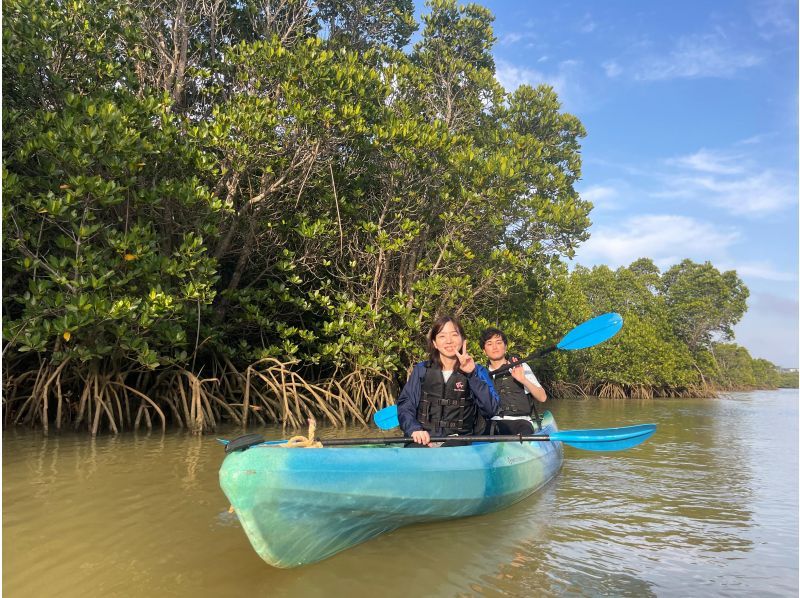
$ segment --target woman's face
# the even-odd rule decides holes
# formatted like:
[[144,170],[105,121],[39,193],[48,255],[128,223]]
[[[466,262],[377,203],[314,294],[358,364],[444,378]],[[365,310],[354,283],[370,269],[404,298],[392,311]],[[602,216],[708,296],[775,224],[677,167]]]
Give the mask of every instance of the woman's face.
[[433,340],[434,348],[438,350],[440,354],[445,357],[452,358],[456,358],[456,351],[460,350],[463,344],[463,339],[458,330],[452,322],[447,322],[436,335]]

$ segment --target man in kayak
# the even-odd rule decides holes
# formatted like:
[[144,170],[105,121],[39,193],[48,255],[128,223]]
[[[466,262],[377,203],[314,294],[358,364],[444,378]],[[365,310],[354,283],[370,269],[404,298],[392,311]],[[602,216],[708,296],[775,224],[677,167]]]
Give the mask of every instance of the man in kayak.
[[[492,377],[494,386],[500,397],[500,408],[498,414],[493,417],[490,433],[505,434],[519,434],[528,435],[534,432],[534,428],[531,413],[536,414],[535,402],[546,402],[547,395],[530,367],[525,363]],[[496,328],[488,328],[482,332],[480,339],[481,346],[489,361],[487,366],[490,373],[504,365],[513,362],[516,358],[509,361],[507,354],[507,338],[504,332]]]
[[[499,398],[495,391],[485,368],[477,364],[467,351],[463,329],[457,319],[445,315],[435,322],[428,336],[429,360],[415,365],[410,376],[397,401],[397,416],[404,433],[413,440],[406,446],[429,447],[431,435],[446,436],[481,434],[485,427],[485,419],[493,418],[499,406]],[[445,442],[441,446],[456,446],[468,444],[455,440]]]

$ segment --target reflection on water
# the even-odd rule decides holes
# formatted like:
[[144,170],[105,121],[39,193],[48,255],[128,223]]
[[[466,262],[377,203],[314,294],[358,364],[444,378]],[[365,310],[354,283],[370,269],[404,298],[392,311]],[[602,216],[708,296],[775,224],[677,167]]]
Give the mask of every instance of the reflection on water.
[[[179,433],[92,438],[67,434],[47,437],[26,430],[6,429],[3,440],[3,592],[8,596],[226,596],[244,592],[268,596],[383,596],[604,596],[725,595],[796,596],[798,591],[798,404],[796,391],[741,393],[717,400],[613,401],[557,401],[552,406],[561,429],[619,426],[652,421],[659,425],[658,433],[644,445],[620,453],[602,454],[566,448],[564,468],[556,480],[534,496],[498,514],[406,528],[375,539],[313,566],[288,570],[273,569],[256,557],[216,483],[223,452],[213,438],[198,438]],[[362,436],[370,432],[361,427],[344,431],[322,430],[326,436]],[[280,429],[269,429],[267,435],[280,438]]]

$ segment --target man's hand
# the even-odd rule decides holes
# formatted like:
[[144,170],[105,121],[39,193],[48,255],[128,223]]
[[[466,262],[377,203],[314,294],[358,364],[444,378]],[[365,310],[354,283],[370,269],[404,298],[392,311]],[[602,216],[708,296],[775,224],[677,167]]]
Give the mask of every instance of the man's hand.
[[[510,370],[511,375],[514,379],[522,384],[526,381],[526,378],[524,370],[521,363],[520,365],[515,367]],[[518,361],[517,357],[512,358],[512,364]]]

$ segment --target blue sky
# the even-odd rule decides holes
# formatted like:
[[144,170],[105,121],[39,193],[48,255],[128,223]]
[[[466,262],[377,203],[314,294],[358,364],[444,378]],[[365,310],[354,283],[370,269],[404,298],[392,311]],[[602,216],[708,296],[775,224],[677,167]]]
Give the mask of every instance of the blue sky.
[[705,0],[660,2],[622,1],[505,2],[479,1],[494,13],[496,76],[508,91],[522,84],[548,83],[557,90],[564,110],[579,117],[589,133],[583,143],[583,178],[578,187],[582,195],[593,202],[591,237],[577,252],[577,264],[623,266],[642,256],[653,258],[662,271],[684,258],[711,262],[721,270],[735,269],[750,289],[749,310],[736,329],[736,340],[753,354],[785,367],[798,367],[798,108],[797,3],[793,0]]

